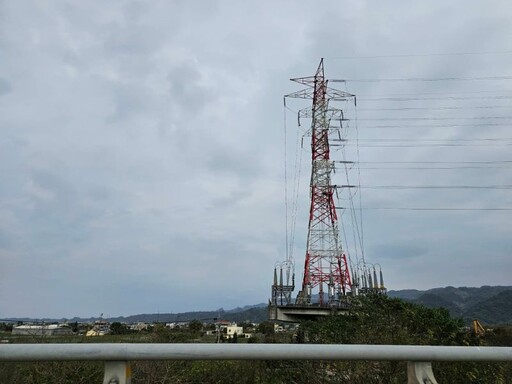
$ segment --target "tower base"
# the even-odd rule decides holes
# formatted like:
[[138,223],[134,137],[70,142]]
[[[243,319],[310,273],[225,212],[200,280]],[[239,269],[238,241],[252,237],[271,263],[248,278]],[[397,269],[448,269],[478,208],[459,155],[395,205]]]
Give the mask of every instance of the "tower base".
[[283,306],[269,304],[268,308],[269,312],[269,320],[288,322],[299,322],[303,320],[315,320],[321,317],[332,315],[340,315],[348,313],[349,307],[348,302],[342,306],[336,307],[330,307],[310,305],[281,305]]

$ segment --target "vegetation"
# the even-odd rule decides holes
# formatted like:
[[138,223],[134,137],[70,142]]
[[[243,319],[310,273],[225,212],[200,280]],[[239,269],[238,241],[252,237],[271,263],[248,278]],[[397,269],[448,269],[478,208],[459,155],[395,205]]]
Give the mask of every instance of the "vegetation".
[[[355,299],[348,314],[302,323],[296,333],[276,332],[273,323],[263,322],[254,330],[257,337],[248,341],[239,337],[236,342],[298,343],[363,344],[477,345],[489,345],[512,346],[512,327],[500,327],[486,332],[484,336],[476,336],[465,327],[462,319],[451,317],[447,309],[439,308],[427,308],[418,304],[381,296],[368,296]],[[326,361],[151,361],[133,363],[133,384],[142,383],[349,383],[406,383],[406,362],[348,362]],[[48,384],[101,382],[103,367],[102,363],[68,362],[48,363],[5,363],[0,365],[0,382],[17,384],[34,383]],[[435,375],[439,383],[507,383],[512,376],[512,363],[463,362],[459,363],[433,363]],[[123,335],[123,327],[111,325],[120,334],[94,338],[74,337],[82,340],[97,342],[124,342],[128,339],[141,342],[215,342],[215,337],[203,335],[203,325],[198,321],[192,321],[188,327],[170,329],[158,324],[146,333]],[[243,326],[250,328],[250,323]]]
[[[452,318],[446,308],[427,308],[421,305],[380,296],[367,296],[356,299],[348,315],[331,317],[315,322],[303,323],[298,338],[298,342],[357,344],[449,345],[493,345],[512,346],[512,332],[502,330],[490,333],[483,338],[476,337],[465,327],[462,319]],[[465,363],[433,363],[435,376],[439,382],[453,383],[457,382],[472,383],[506,383],[505,378],[512,378],[512,364],[506,363],[463,362]],[[337,362],[330,365],[335,382],[359,383],[406,382],[406,362]],[[369,371],[376,375],[374,379],[368,377]]]
[[431,345],[462,345],[466,334],[462,320],[451,318],[447,309],[441,308],[430,309],[420,305],[405,302],[398,299],[389,299],[383,296],[372,295],[361,297],[354,301],[351,309],[347,315],[328,317],[315,322],[306,322],[301,326],[305,341],[315,343],[356,344],[400,344]]
[[422,304],[430,308],[442,307],[448,309],[453,317],[462,317],[468,325],[476,318],[483,323],[496,325],[512,323],[512,286],[483,286],[479,288],[471,287],[454,287],[436,288],[425,291],[412,290],[390,291],[388,296],[400,298],[417,303]]
[[119,322],[113,322],[110,326],[110,328],[111,334],[116,335],[128,334],[131,333],[131,332],[126,325]]

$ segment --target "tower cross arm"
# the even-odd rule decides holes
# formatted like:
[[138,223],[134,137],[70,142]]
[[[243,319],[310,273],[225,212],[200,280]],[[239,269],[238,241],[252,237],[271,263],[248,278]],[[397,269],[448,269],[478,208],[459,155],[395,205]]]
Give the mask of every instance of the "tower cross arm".
[[[325,109],[323,112],[325,117],[331,120],[344,121],[349,121],[349,119],[345,119],[344,116],[343,110],[338,108],[328,108],[330,109]],[[308,107],[302,109],[298,111],[298,115],[299,119],[302,118],[309,118],[313,117],[314,112],[312,107]]]
[[284,98],[294,98],[309,99],[313,99],[314,93],[314,89],[312,88],[307,88],[302,90],[294,92],[284,96]]
[[349,93],[344,91],[329,87],[327,87],[326,92],[326,97],[331,100],[335,100],[339,101],[348,99],[355,98],[355,95]]
[[314,83],[316,78],[316,76],[306,76],[308,77],[292,78],[290,79],[291,81],[296,82],[300,84],[307,85],[311,87],[314,87]]

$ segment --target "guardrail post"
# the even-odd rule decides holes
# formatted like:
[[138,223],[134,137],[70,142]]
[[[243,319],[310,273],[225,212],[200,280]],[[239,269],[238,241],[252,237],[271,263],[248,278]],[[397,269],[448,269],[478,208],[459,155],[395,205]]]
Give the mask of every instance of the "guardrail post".
[[105,370],[103,384],[131,384],[131,369],[129,361],[105,361]]
[[407,366],[408,376],[408,384],[438,384],[433,374],[432,367],[430,362],[408,362]]

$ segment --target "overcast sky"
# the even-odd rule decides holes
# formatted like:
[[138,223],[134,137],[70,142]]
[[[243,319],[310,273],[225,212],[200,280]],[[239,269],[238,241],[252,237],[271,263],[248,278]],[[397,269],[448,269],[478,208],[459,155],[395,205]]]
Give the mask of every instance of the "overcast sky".
[[[365,209],[407,207],[512,208],[510,189],[374,189],[365,187],[389,185],[512,185],[510,163],[492,163],[493,168],[428,170],[373,170],[383,161],[511,161],[512,79],[480,79],[512,75],[512,6],[509,1],[372,1],[256,1],[4,1],[0,4],[0,317],[42,317],[105,316],[229,308],[268,301],[274,263],[285,258],[283,95],[301,89],[288,78],[313,75],[321,57],[325,57],[326,76],[350,81],[336,84],[358,96],[356,129],[354,106],[345,105],[352,119],[347,136],[359,133],[365,258],[382,265],[388,289],[425,288],[444,286],[510,285],[512,265],[511,211],[414,211]],[[307,221],[308,145],[306,140],[302,155],[302,176],[293,255],[299,282],[303,263]],[[289,172],[293,175],[297,132],[301,135],[309,122],[298,129],[294,112],[286,111]],[[349,80],[406,78],[455,78],[471,80],[360,82]],[[367,100],[408,93],[428,100]],[[287,103],[292,111],[308,105],[292,99]],[[353,140],[346,151],[352,160],[357,155]],[[348,232],[352,222],[342,215]],[[351,170],[350,177],[357,183],[357,171]],[[441,147],[436,140],[457,146]],[[353,252],[347,238],[346,250]]]

